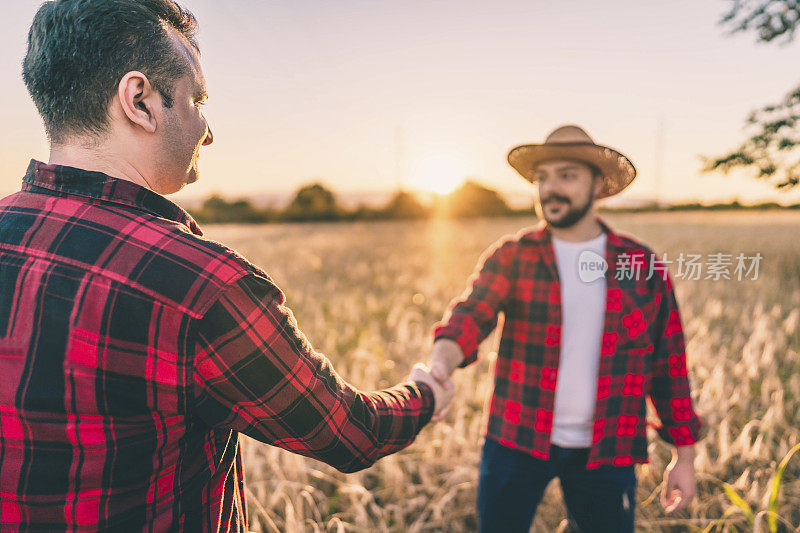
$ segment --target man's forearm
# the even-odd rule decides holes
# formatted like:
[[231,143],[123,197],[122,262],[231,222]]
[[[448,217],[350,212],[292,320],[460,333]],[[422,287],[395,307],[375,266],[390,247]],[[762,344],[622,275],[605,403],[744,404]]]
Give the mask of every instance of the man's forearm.
[[674,457],[676,462],[694,464],[694,460],[696,456],[694,445],[687,445],[683,446],[677,446]]
[[464,355],[458,343],[450,339],[442,338],[434,342],[434,343],[429,365],[434,375],[438,379],[442,379],[451,375],[455,369],[460,365],[464,358]]

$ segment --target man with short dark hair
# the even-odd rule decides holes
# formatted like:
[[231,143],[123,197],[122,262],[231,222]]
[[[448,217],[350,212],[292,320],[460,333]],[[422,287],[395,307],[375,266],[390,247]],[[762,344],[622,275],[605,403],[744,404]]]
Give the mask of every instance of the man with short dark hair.
[[0,522],[3,530],[84,531],[247,531],[247,516],[238,433],[327,463],[344,472],[357,471],[410,444],[422,427],[452,399],[452,386],[436,381],[422,364],[415,366],[407,383],[369,394],[348,385],[302,335],[280,289],[267,274],[225,246],[205,239],[191,216],[162,196],[197,180],[199,150],[214,140],[200,107],[207,94],[195,39],[196,19],[170,0],[54,0],[42,5],[31,26],[23,76],[51,141],[50,163],[31,161],[20,192],[0,201]]
[[482,532],[527,532],[548,482],[559,477],[571,525],[583,533],[633,532],[636,482],[633,464],[647,462],[646,400],[650,398],[662,423],[658,434],[677,447],[675,458],[666,471],[662,502],[668,512],[687,507],[695,492],[694,453],[692,444],[699,438],[700,422],[691,406],[683,335],[676,300],[665,269],[646,246],[610,228],[595,215],[594,200],[618,194],[634,179],[636,171],[628,158],[613,149],[595,144],[582,128],[570,125],[555,129],[543,144],[518,146],[509,153],[508,161],[522,176],[538,186],[542,226],[501,240],[485,252],[466,292],[453,302],[443,322],[437,326],[430,366],[434,376],[446,383],[454,369],[475,362],[479,344],[495,327],[500,313],[505,314],[495,368],[495,382],[481,464],[478,502]]

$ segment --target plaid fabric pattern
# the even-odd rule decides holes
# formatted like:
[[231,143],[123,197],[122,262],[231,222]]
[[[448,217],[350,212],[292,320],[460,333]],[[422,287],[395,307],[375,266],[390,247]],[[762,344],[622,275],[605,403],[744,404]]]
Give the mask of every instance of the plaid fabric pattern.
[[299,329],[279,290],[265,273],[222,245],[204,239],[193,219],[176,205],[148,189],[98,173],[32,162],[20,192],[0,201],[0,531],[58,531],[247,531],[239,432],[284,449],[318,459],[344,471],[355,471],[411,443],[433,412],[433,394],[426,385],[409,382],[384,391],[364,394],[341,380],[325,357],[314,351]]
[[[504,317],[495,367],[494,389],[488,420],[487,435],[505,445],[544,459],[548,457],[560,353],[561,323],[560,284],[549,229],[546,224],[537,229],[524,231],[512,238],[503,239],[485,252],[463,295],[452,303],[445,317],[434,329],[435,338],[450,338],[459,344],[465,356],[461,367],[476,361],[479,344],[496,328],[499,313]],[[647,462],[647,398],[651,400],[660,421],[652,424],[663,439],[678,446],[691,444],[699,439],[700,421],[692,408],[686,363],[684,340],[678,308],[669,276],[657,271],[650,277],[645,266],[640,276],[617,275],[618,265],[648,265],[653,252],[633,239],[614,232],[604,223],[598,220],[607,234],[607,295],[601,350],[592,443],[587,466],[593,468],[603,464],[622,465]]]

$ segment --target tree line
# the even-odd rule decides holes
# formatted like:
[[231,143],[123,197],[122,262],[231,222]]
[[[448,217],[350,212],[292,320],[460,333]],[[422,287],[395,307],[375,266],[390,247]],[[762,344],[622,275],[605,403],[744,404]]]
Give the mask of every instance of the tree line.
[[[217,194],[210,196],[197,208],[190,208],[189,212],[200,223],[248,223],[377,220],[408,219],[426,219],[434,217],[458,218],[504,216],[535,216],[534,205],[520,209],[512,209],[498,192],[469,181],[448,195],[439,197],[431,206],[423,203],[413,193],[402,190],[395,192],[385,205],[377,208],[362,206],[348,210],[340,204],[332,191],[318,182],[301,187],[296,193],[292,201],[284,208],[258,208],[246,199],[228,200]],[[599,211],[632,212],[711,210],[754,210],[781,209],[800,210],[800,204],[782,205],[776,202],[764,202],[747,205],[734,200],[726,203],[705,204],[694,202],[666,205],[653,202],[636,206],[618,207],[599,206]]]
[[259,208],[247,199],[228,200],[217,194],[210,196],[198,208],[188,209],[194,218],[203,223],[252,223],[361,220],[424,219],[435,217],[460,218],[466,217],[530,215],[534,213],[533,204],[528,208],[517,210],[511,208],[497,191],[468,180],[448,195],[440,196],[430,205],[424,203],[413,193],[403,190],[395,192],[386,204],[380,207],[359,206],[350,210],[341,205],[334,192],[319,182],[306,185],[297,190],[291,202],[283,208],[268,207]]

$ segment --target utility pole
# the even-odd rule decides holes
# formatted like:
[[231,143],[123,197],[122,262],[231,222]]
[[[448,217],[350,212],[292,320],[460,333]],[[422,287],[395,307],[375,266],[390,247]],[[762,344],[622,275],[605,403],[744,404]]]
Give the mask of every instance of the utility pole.
[[662,117],[659,117],[656,130],[655,156],[654,191],[655,205],[660,208],[662,203],[661,198],[661,184],[663,177],[663,157],[664,135],[664,122]]
[[405,133],[402,125],[398,124],[395,128],[395,180],[399,191],[400,190],[405,190],[405,138]]

